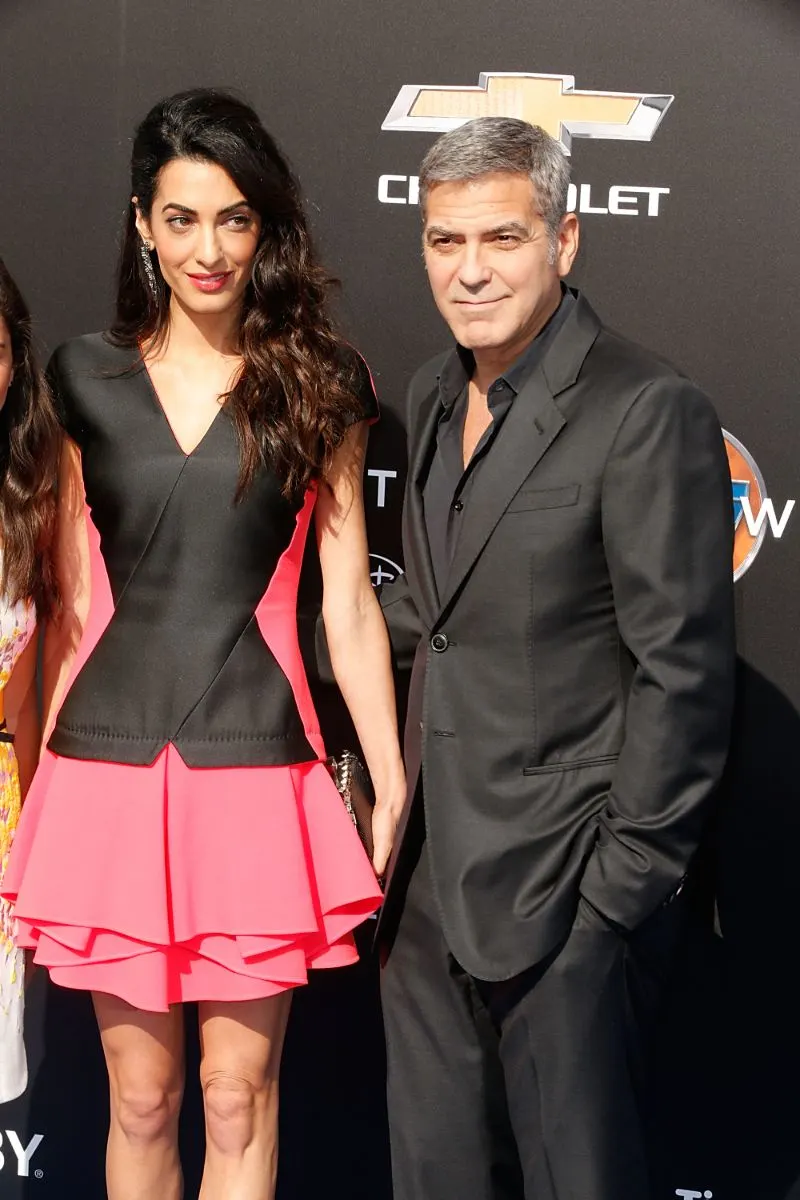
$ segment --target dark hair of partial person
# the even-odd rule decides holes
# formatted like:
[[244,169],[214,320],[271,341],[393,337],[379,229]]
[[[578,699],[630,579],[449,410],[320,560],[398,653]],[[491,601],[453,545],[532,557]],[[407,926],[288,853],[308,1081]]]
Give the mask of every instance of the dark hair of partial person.
[[61,437],[59,424],[53,400],[34,353],[31,318],[23,297],[5,265],[0,258],[0,312],[10,335],[14,375],[0,414],[0,591],[9,603],[32,599],[40,617],[50,616],[57,607],[58,597],[53,551],[56,511],[56,488]]
[[[337,337],[326,304],[332,281],[316,258],[297,181],[276,144],[252,108],[228,92],[195,88],[160,101],[147,115],[136,131],[131,158],[131,192],[144,216],[149,219],[161,169],[177,158],[215,163],[226,171],[263,223],[243,303],[239,342],[244,368],[224,402],[236,426],[240,449],[239,498],[264,459],[279,472],[287,495],[296,494],[323,475],[348,427],[362,415],[356,391],[357,357]],[[156,252],[150,254],[156,286],[149,284],[136,227],[136,210],[132,203],[127,216],[119,265],[116,320],[108,335],[113,344],[131,348],[162,345],[168,330],[170,291],[161,273]]]

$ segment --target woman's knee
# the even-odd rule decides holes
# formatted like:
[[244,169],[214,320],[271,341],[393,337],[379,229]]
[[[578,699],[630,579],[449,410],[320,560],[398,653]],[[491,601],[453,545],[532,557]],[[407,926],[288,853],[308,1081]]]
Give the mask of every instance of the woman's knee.
[[258,1124],[272,1113],[277,1114],[277,1084],[270,1081],[232,1070],[203,1071],[202,1079],[208,1140],[218,1151],[228,1154],[241,1154],[253,1140]]
[[176,1136],[181,1099],[181,1088],[163,1086],[155,1082],[129,1081],[115,1085],[112,1091],[112,1105],[115,1122],[128,1141],[144,1145]]

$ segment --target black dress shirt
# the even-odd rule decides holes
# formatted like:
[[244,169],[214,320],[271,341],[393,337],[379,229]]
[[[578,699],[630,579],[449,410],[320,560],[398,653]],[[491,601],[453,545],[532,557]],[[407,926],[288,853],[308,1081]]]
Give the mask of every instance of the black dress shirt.
[[561,303],[551,319],[514,363],[490,385],[487,396],[490,422],[465,468],[463,461],[463,436],[468,404],[468,386],[475,369],[473,353],[460,345],[439,379],[440,416],[437,428],[437,444],[423,489],[423,500],[427,533],[437,590],[442,596],[462,521],[468,509],[469,497],[475,477],[515,399],[539,364],[548,346],[575,303],[575,296],[564,287]]

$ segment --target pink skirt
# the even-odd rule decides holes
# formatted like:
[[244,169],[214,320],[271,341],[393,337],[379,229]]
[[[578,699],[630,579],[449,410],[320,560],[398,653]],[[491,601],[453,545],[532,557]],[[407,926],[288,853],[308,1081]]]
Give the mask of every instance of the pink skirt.
[[237,1001],[263,998],[307,982],[307,969],[344,966],[358,960],[351,931],[380,905],[381,894],[368,859],[326,767],[321,761],[291,766],[189,769],[171,745],[148,767],[71,759],[45,751],[22,813],[1,894],[16,905],[20,945],[35,950],[35,961],[45,966],[56,984],[114,994],[140,1009],[165,1012],[172,1003],[194,1000]]

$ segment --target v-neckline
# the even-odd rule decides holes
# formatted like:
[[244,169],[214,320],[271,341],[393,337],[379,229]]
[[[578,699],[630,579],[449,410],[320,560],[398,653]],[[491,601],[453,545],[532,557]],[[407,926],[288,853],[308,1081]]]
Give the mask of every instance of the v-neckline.
[[157,410],[161,416],[172,441],[175,447],[186,461],[193,458],[201,448],[211,433],[225,405],[220,403],[217,410],[201,436],[190,451],[186,450],[179,440],[158,392],[143,354],[139,352],[139,362],[148,388]]

